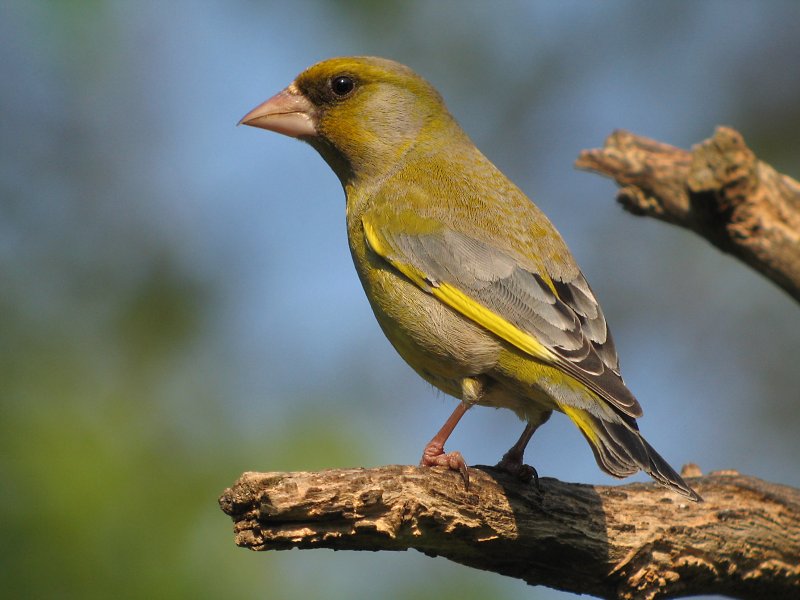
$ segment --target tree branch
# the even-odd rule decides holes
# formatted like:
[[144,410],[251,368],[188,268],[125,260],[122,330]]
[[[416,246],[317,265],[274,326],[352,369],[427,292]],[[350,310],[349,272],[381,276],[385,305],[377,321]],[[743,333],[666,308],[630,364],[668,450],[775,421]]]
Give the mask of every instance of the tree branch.
[[245,473],[220,499],[221,508],[234,519],[237,545],[257,550],[282,550],[296,547],[360,550],[405,550],[413,548],[432,556],[443,556],[455,562],[563,590],[609,598],[664,598],[705,593],[726,594],[744,598],[800,597],[800,491],[731,472],[692,479],[692,485],[706,501],[695,505],[654,484],[632,484],[616,487],[580,485],[544,478],[539,491],[489,467],[472,468],[471,489],[465,490],[459,474],[438,469],[403,466],[388,466],[370,469],[348,469],[313,472]]
[[603,148],[582,151],[576,162],[576,167],[612,177],[620,187],[617,199],[632,214],[649,216],[690,229],[704,237],[721,250],[735,256],[779,285],[796,300],[800,301],[800,183],[760,161],[746,145],[740,133],[728,127],[718,127],[713,137],[693,147],[690,152],[624,131],[616,131],[607,139]]

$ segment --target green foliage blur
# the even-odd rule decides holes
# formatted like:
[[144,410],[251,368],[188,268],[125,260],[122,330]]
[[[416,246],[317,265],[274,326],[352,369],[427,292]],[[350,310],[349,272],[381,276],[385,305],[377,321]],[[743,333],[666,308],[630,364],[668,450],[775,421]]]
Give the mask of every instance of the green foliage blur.
[[[688,83],[740,66],[743,74],[709,105],[687,93],[679,125],[656,117],[666,107],[644,103],[637,114],[653,128],[638,132],[687,145],[709,135],[722,118],[741,130],[761,157],[798,177],[798,46],[786,24],[800,22],[793,2],[648,3],[508,2],[493,7],[479,2],[130,3],[11,1],[0,6],[0,596],[10,598],[446,598],[562,597],[556,593],[412,553],[369,555],[321,551],[253,554],[234,547],[231,522],[218,508],[216,498],[244,470],[299,470],[412,461],[450,406],[414,379],[380,338],[350,267],[341,226],[343,207],[336,184],[316,155],[286,140],[268,140],[232,127],[238,118],[310,63],[337,54],[380,54],[413,64],[438,84],[465,124],[515,180],[544,179],[552,172],[571,181],[570,162],[581,148],[599,144],[612,127],[628,126],[610,107],[652,75],[645,62],[673,65],[649,93],[657,97],[683,69],[706,69]],[[668,381],[674,368],[693,375],[674,404],[649,400],[644,411],[691,423],[686,436],[712,465],[787,480],[797,453],[797,392],[789,365],[798,341],[796,307],[766,282],[717,256],[714,250],[660,224],[623,221],[611,202],[613,187],[576,182],[595,197],[596,217],[565,234],[580,258],[596,253],[586,239],[608,238],[602,253],[626,266],[633,243],[649,270],[621,293],[627,267],[609,276],[599,264],[581,258],[629,350],[653,336],[652,312],[662,314],[662,330],[692,319],[683,340],[660,339],[673,358],[655,357]],[[725,404],[737,386],[695,367],[715,352],[733,370],[751,372],[752,403]],[[735,16],[731,3],[746,15],[764,9],[760,32],[713,54],[715,39]],[[469,439],[497,437],[495,454],[518,435],[514,420],[469,430]],[[535,106],[571,111],[570,127],[555,131]],[[321,177],[319,207],[295,207],[310,191],[291,187]],[[595,473],[589,452],[575,435],[575,447],[562,452]],[[580,204],[539,203],[564,223]],[[708,414],[689,417],[690,390],[709,401]],[[583,142],[546,156],[568,128]],[[687,315],[686,297],[721,312]],[[701,340],[738,326],[712,351]],[[691,291],[669,284],[678,268]],[[734,274],[705,288],[709,272]],[[295,172],[275,165],[285,151]],[[730,298],[748,297],[739,308],[723,308]],[[743,16],[734,25],[744,32],[750,24]],[[656,372],[639,363],[643,379]],[[773,444],[758,451],[753,438]],[[663,282],[655,299],[644,294]]]

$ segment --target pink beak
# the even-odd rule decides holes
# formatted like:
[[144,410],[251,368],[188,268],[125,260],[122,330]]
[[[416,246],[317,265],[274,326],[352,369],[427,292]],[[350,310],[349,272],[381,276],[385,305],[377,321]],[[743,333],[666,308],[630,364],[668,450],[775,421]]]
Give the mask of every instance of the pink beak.
[[296,138],[316,136],[315,111],[314,107],[306,97],[298,93],[290,86],[253,109],[242,118],[239,123],[272,131]]

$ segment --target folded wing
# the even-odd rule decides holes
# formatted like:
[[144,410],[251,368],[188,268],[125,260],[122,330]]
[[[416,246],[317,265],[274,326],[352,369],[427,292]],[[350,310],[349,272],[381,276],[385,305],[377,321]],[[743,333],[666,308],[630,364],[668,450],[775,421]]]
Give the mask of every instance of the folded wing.
[[634,418],[642,415],[641,408],[620,377],[616,351],[603,314],[585,278],[579,273],[568,282],[524,268],[513,255],[474,238],[432,222],[421,223],[417,215],[409,221],[420,227],[415,233],[402,226],[404,219],[396,218],[379,226],[367,216],[362,219],[367,240],[371,249],[424,290],[531,356],[559,367],[624,414]]

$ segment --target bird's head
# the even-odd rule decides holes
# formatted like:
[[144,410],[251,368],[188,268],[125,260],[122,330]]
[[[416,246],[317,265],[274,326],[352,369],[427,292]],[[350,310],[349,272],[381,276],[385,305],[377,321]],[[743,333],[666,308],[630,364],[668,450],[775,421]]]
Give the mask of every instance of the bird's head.
[[430,84],[407,67],[390,60],[372,57],[347,57],[327,60],[314,65],[302,73],[286,88],[248,113],[239,123],[271,130],[306,141],[316,148],[346,186],[351,180],[381,175],[391,169],[412,147],[430,147],[448,136],[446,130],[453,129],[452,134],[460,131],[445,106],[440,95]]

